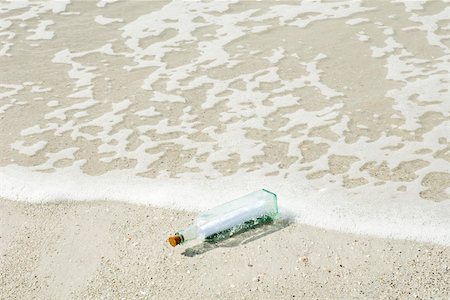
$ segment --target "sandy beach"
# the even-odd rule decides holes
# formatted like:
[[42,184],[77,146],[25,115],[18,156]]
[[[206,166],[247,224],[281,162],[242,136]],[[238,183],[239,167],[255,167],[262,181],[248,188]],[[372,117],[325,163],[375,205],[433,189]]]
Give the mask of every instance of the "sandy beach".
[[126,204],[98,202],[72,203],[26,204],[2,200],[0,204],[0,295],[5,299],[211,299],[355,299],[448,299],[450,292],[450,248],[429,244],[398,240],[382,239],[324,230],[296,223],[280,222],[262,227],[217,244],[195,243],[173,248],[165,242],[167,235],[190,224],[195,215],[187,212]]
[[[450,10],[449,1],[189,1],[60,1],[0,1],[0,299],[450,299]],[[217,243],[193,242],[173,248],[165,241],[169,235],[192,224],[199,212],[263,188],[277,193],[281,219]]]

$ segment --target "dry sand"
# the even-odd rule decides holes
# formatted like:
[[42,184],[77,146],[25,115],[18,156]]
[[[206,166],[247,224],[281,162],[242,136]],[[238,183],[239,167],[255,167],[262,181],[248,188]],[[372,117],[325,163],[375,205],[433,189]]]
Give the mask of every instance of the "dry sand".
[[2,299],[174,299],[178,298],[205,299],[294,299],[348,299],[353,298],[376,299],[384,298],[389,299],[448,299],[450,295],[450,248],[410,241],[382,239],[330,231],[283,221],[261,227],[216,244],[186,244],[173,249],[165,242],[166,236],[191,223],[195,215],[186,212],[120,203],[93,202],[73,203],[26,204],[2,200],[0,204],[0,295]]

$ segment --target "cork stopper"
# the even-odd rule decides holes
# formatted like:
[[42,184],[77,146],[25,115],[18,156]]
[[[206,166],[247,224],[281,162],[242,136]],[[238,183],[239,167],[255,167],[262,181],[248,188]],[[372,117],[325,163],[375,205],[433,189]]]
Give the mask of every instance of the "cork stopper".
[[182,240],[180,236],[181,235],[176,234],[171,236],[170,236],[167,241],[168,241],[171,246],[174,247],[175,247],[180,244]]

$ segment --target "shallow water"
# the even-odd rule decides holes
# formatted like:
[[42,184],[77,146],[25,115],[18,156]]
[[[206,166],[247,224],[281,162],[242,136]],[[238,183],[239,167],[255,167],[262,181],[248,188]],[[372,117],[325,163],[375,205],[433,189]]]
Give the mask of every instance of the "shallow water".
[[359,2],[353,1],[331,2],[308,1],[296,5],[291,2],[216,2],[68,1],[31,3],[1,1],[0,9],[0,196],[25,201],[112,199],[196,210],[206,208],[263,187],[276,191],[286,213],[294,213],[301,222],[328,228],[450,244],[450,132],[449,128],[450,94],[450,6],[448,1],[423,1]]

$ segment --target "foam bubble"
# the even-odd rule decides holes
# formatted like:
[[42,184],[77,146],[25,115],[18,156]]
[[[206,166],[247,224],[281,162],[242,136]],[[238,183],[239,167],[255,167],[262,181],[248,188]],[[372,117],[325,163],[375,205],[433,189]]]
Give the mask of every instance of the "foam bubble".
[[48,143],[47,141],[39,141],[33,144],[29,145],[25,145],[26,142],[23,140],[19,140],[21,141],[17,141],[12,144],[11,143],[11,148],[18,151],[19,153],[24,154],[30,156],[36,155],[39,151],[43,150]]
[[51,20],[44,20],[40,21],[37,27],[38,28],[27,30],[34,33],[26,38],[28,40],[48,40],[53,38],[54,34],[54,32],[47,30],[47,26],[52,25],[55,23]]
[[101,25],[105,25],[116,22],[123,22],[123,19],[119,18],[108,18],[101,15],[99,15],[95,17],[95,22]]

